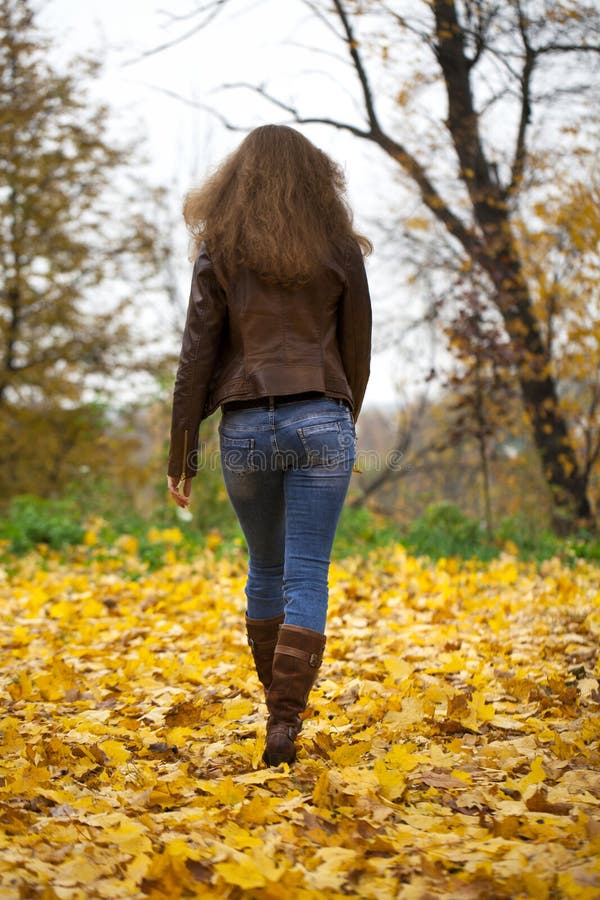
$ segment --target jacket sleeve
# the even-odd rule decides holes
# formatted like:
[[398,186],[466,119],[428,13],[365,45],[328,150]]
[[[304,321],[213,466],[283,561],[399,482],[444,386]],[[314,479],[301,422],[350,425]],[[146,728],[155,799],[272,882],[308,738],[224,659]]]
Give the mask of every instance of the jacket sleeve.
[[222,331],[226,321],[227,306],[225,293],[216,278],[209,257],[202,249],[194,265],[189,301],[173,395],[168,474],[178,478],[195,476],[198,468],[198,432],[200,423],[204,417],[204,410],[209,383],[217,362]]
[[345,282],[338,308],[338,322],[337,327],[338,341],[343,365],[353,396],[353,416],[356,423],[360,412],[370,373],[372,318],[370,295],[362,253],[357,243],[353,242],[346,256],[344,270]]

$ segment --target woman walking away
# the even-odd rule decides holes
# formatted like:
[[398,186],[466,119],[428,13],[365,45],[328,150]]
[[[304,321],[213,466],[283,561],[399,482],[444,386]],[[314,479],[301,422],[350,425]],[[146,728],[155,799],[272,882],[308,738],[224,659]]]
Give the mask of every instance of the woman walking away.
[[371,306],[363,258],[372,248],[368,240],[354,231],[341,168],[300,133],[286,126],[268,125],[254,129],[203,185],[187,194],[183,215],[196,243],[192,285],[174,391],[167,488],[180,507],[189,505],[192,478],[197,472],[198,424],[220,406],[223,413],[219,425],[221,467],[226,488],[248,546],[246,630],[259,678],[264,687],[269,715],[264,760],[269,765],[295,761],[295,742],[324,651],[331,547],[353,469],[356,445],[355,429],[369,375],[371,344]]

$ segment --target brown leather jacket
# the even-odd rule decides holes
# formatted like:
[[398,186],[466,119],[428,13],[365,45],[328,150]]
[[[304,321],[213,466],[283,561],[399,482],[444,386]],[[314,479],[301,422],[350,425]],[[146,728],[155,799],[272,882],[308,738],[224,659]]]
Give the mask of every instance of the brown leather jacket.
[[179,478],[196,474],[199,423],[226,401],[317,390],[349,401],[357,421],[370,372],[371,332],[371,305],[363,258],[358,244],[350,242],[345,251],[338,251],[319,276],[306,285],[289,288],[266,283],[250,270],[242,270],[234,283],[226,286],[220,283],[207,253],[201,249],[194,265],[190,297],[174,389],[168,474]]

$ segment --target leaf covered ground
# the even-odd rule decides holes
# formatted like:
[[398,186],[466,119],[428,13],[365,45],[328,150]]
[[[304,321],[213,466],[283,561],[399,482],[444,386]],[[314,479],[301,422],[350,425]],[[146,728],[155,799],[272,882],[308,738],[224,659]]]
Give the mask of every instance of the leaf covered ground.
[[243,631],[244,554],[219,557],[210,546],[191,564],[178,563],[176,547],[165,566],[151,573],[138,561],[135,539],[122,538],[113,548],[94,546],[93,538],[66,562],[49,553],[33,554],[0,571],[1,622],[0,627],[0,898],[218,898],[458,898],[600,898],[600,709],[598,639],[600,632],[600,570],[582,561],[569,568],[552,559],[537,567],[506,555],[490,564],[412,559],[400,546],[332,564],[327,653],[300,738],[298,763],[270,770],[261,763],[265,709]]

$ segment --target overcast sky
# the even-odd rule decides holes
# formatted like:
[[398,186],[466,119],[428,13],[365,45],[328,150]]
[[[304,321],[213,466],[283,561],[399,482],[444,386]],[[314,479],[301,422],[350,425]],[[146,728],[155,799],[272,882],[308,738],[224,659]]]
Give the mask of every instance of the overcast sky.
[[[150,177],[170,188],[175,208],[179,208],[183,192],[241,140],[243,135],[227,131],[216,117],[170,96],[168,92],[220,109],[234,123],[251,127],[270,121],[284,121],[284,115],[249,91],[221,90],[223,84],[244,81],[263,83],[286,102],[301,102],[304,110],[362,123],[353,73],[345,63],[322,53],[308,53],[306,46],[331,50],[331,38],[299,0],[231,0],[225,12],[189,39],[158,53],[144,53],[187,32],[197,20],[179,18],[202,4],[187,0],[85,0],[44,0],[38,22],[56,38],[55,60],[64,63],[74,54],[91,50],[106,60],[103,74],[93,91],[114,109],[115,132],[143,136]],[[357,225],[369,231],[369,222],[390,210],[390,185],[380,176],[386,165],[379,150],[346,134],[324,126],[306,126],[303,132],[345,167]],[[394,402],[394,377],[403,364],[395,352],[375,355],[364,405]],[[378,324],[393,292],[394,303],[410,302],[399,272],[393,285],[376,251],[368,264],[375,319]],[[175,243],[181,248],[182,291],[187,294],[189,275],[186,232],[182,224]],[[383,333],[376,328],[376,341]]]

